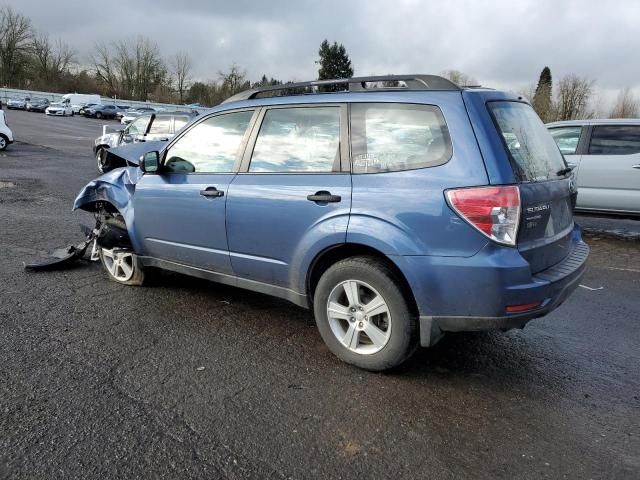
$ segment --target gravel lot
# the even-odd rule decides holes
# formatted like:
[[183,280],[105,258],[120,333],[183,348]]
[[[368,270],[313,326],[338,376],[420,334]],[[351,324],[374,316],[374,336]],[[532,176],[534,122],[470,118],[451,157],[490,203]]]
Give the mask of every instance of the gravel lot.
[[148,288],[123,287],[109,281],[97,264],[82,264],[67,271],[26,274],[21,263],[39,258],[48,250],[81,240],[78,223],[91,223],[87,214],[69,211],[75,194],[96,175],[90,148],[103,122],[81,118],[47,118],[40,114],[10,111],[6,117],[19,142],[0,154],[0,478],[40,479],[111,478],[407,478],[453,479],[466,478],[567,478],[638,479],[640,460],[640,242],[591,235],[592,258],[581,288],[557,311],[517,332],[450,335],[430,350],[423,349],[398,372],[372,375],[339,362],[324,346],[308,311],[269,297],[172,274],[159,274]]

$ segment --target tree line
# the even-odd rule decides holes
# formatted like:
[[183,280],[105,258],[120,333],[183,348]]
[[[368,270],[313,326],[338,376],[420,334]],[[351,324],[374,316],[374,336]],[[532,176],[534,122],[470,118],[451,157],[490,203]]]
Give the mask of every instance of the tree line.
[[[168,56],[163,55],[156,43],[142,35],[132,39],[96,43],[92,49],[88,63],[79,61],[77,52],[60,39],[51,39],[47,33],[37,31],[29,18],[9,7],[0,7],[0,85],[5,87],[56,92],[98,93],[105,96],[123,99],[175,103],[196,103],[212,106],[243,90],[259,87],[281,85],[292,83],[264,75],[257,81],[249,81],[246,71],[233,64],[225,71],[219,71],[216,79],[203,81],[193,79],[193,62],[187,51],[178,51]],[[612,118],[635,117],[640,116],[640,105],[630,88],[621,89],[613,105],[608,106],[598,105],[594,80],[572,74],[564,76],[554,83],[549,67],[544,67],[536,84],[521,92],[532,104],[544,122],[608,116]],[[318,80],[353,77],[354,70],[344,45],[323,40],[318,51]],[[461,86],[479,85],[475,78],[457,70],[446,70],[440,74]],[[325,86],[320,90],[333,91],[341,86]]]
[[[141,35],[133,39],[96,43],[90,55],[89,65],[82,66],[78,59],[78,53],[60,39],[51,39],[47,33],[37,31],[29,18],[9,7],[0,7],[0,83],[3,87],[57,92],[98,93],[105,96],[128,100],[136,100],[175,103],[196,103],[212,106],[245,89],[292,83],[263,75],[260,80],[253,82],[248,79],[246,72],[236,65],[231,65],[227,71],[219,71],[216,79],[205,82],[192,80],[193,63],[187,51],[178,51],[168,57],[164,56],[155,42]],[[344,46],[324,40],[319,49],[319,79],[351,77],[354,72]]]

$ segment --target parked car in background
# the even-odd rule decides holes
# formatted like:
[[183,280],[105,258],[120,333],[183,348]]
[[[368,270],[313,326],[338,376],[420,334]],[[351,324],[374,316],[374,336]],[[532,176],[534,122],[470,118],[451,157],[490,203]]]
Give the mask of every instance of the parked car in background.
[[10,99],[9,99],[6,104],[8,110],[14,109],[25,110],[27,105],[27,103],[32,99],[29,97],[18,97]]
[[61,97],[61,102],[65,102],[69,103],[75,113],[79,113],[83,105],[90,104],[99,104],[101,101],[100,95],[96,94],[80,94],[74,93],[72,94],[66,94]]
[[[141,153],[140,167],[113,171],[89,183],[77,196],[74,206],[95,213],[100,225],[108,225],[96,240],[107,276],[120,284],[142,285],[148,267],[162,268],[280,297],[313,310],[319,332],[331,352],[347,362],[369,370],[386,370],[403,362],[420,346],[433,346],[445,332],[519,328],[557,308],[578,286],[584,273],[589,250],[573,220],[574,179],[552,138],[531,106],[514,94],[484,88],[463,88],[432,74],[357,78],[305,83],[245,91],[191,122],[160,150]],[[347,84],[350,91],[294,95],[322,85],[337,87]]]
[[93,150],[98,171],[104,173],[118,167],[126,165],[106,154],[108,149],[131,143],[150,141],[167,141],[171,138],[192,119],[197,115],[180,111],[174,113],[154,113],[141,115],[129,123],[127,127],[120,131],[111,133],[107,133],[97,138],[94,142]]
[[30,112],[45,112],[46,108],[51,104],[47,98],[34,98],[27,102],[26,110]]
[[85,104],[80,107],[79,112],[80,115],[84,115],[85,113],[85,111],[94,106],[98,104],[92,103],[87,103],[89,104]]
[[129,106],[122,105],[118,105],[117,108],[116,116],[114,117],[118,120],[122,120],[121,119],[131,107]]
[[549,123],[547,127],[569,165],[573,167],[578,189],[576,209],[609,213],[640,215],[640,119],[592,119]]
[[84,109],[83,115],[87,117],[95,118],[100,119],[114,119],[117,112],[117,107],[114,105],[108,105],[98,104]]
[[122,124],[127,124],[129,123],[139,116],[143,114],[151,113],[156,112],[156,109],[149,107],[138,107],[130,109],[122,116],[121,121]]
[[6,149],[8,145],[12,144],[14,141],[13,133],[6,123],[4,111],[0,110],[0,152]]
[[56,116],[74,116],[74,112],[72,107],[67,103],[54,102],[50,104],[45,110],[45,115]]

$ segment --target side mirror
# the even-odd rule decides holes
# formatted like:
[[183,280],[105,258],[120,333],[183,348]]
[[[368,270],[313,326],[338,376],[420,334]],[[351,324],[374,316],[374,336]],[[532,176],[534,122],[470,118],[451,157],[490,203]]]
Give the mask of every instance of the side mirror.
[[140,166],[141,170],[145,173],[157,173],[159,170],[160,160],[160,156],[158,151],[152,151],[148,152],[141,156],[140,161]]
[[133,136],[127,133],[124,133],[122,137],[122,142],[127,143],[132,143],[134,139],[133,140]]

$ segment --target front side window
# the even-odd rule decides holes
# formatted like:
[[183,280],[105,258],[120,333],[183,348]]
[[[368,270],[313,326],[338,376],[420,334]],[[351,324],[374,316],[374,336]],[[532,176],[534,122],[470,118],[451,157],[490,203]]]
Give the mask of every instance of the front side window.
[[582,131],[582,126],[570,126],[568,127],[560,127],[548,129],[561,152],[566,155],[571,155],[575,154]]
[[352,152],[352,167],[354,173],[376,173],[407,170],[441,165],[447,162],[452,154],[452,144],[444,118],[439,108],[431,105],[397,104],[353,104],[351,108]]
[[225,173],[232,172],[243,139],[253,115],[253,111],[243,111],[218,115],[204,120],[193,127],[168,150],[165,163],[165,171],[177,173]]
[[323,173],[340,171],[340,107],[299,107],[295,108],[271,109],[266,112],[254,148],[249,168],[249,172],[278,173]]
[[126,130],[127,134],[132,135],[143,135],[145,132],[147,124],[149,120],[149,116],[142,116],[144,117],[139,117],[130,123]]
[[549,132],[531,106],[525,103],[512,101],[493,101],[488,103],[491,112],[511,158],[514,172],[520,181],[529,182],[545,181],[557,178],[567,166],[559,149]]
[[640,125],[602,125],[593,127],[589,149],[589,154],[594,155],[627,155],[640,153]]

